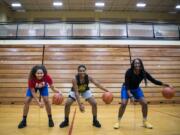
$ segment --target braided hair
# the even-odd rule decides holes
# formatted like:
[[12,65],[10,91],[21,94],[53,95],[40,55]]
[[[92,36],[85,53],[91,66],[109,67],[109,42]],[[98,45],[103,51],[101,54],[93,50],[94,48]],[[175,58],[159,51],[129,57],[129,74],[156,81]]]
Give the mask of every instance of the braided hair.
[[80,71],[78,70],[82,67],[86,70],[87,69],[85,65],[82,64],[78,66],[77,70]]
[[131,64],[131,68],[132,72],[135,68],[134,66],[135,60],[138,60],[140,63],[141,71],[143,74],[145,85],[146,86],[147,86],[147,82],[146,71],[145,71],[143,63],[141,59],[139,58],[137,58],[133,60]]

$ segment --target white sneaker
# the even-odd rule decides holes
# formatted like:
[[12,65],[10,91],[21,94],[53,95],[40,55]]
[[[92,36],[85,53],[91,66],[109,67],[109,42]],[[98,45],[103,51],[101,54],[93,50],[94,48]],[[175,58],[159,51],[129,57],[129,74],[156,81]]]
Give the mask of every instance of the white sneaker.
[[143,120],[143,125],[145,128],[152,129],[153,127],[146,119],[144,122]]
[[115,123],[113,127],[115,128],[113,129],[119,129],[120,127],[120,122],[116,122],[118,123]]

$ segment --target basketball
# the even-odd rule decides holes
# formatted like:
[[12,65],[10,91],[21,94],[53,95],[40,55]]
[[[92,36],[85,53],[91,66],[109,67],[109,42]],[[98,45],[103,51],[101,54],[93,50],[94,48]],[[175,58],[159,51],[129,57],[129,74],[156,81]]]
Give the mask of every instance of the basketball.
[[173,96],[174,98],[175,92],[174,88],[170,87],[165,87],[164,89],[163,87],[162,93],[163,97],[165,97],[167,99],[171,99]]
[[106,92],[102,95],[102,99],[106,104],[110,104],[113,100],[113,94],[110,92]]
[[62,103],[64,99],[63,95],[58,93],[57,93],[53,95],[52,103],[56,105],[58,105],[62,104]]

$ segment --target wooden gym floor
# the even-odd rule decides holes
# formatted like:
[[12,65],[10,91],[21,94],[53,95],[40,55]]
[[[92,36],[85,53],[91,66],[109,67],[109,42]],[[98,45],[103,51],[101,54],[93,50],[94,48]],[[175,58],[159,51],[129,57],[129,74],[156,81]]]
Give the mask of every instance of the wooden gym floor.
[[17,126],[22,116],[22,105],[0,105],[0,135],[60,135],[70,135],[68,134],[75,135],[153,135],[180,135],[180,104],[162,104],[157,105],[149,105],[149,120],[153,125],[155,129],[146,129],[142,127],[142,123],[141,110],[140,105],[128,105],[128,106],[121,123],[121,128],[115,131],[112,127],[116,120],[117,113],[118,111],[119,105],[98,105],[98,117],[103,127],[99,129],[92,126],[92,122],[91,107],[86,104],[86,113],[80,113],[78,106],[74,105],[71,109],[70,120],[70,126],[75,110],[76,110],[74,121],[72,129],[72,133],[69,133],[70,127],[62,129],[59,128],[59,123],[63,120],[64,114],[64,106],[52,106],[53,118],[54,118],[55,126],[54,128],[49,128],[47,125],[47,117],[45,109],[41,109],[35,105],[30,106],[30,110],[27,123],[29,125],[23,129],[18,129]]

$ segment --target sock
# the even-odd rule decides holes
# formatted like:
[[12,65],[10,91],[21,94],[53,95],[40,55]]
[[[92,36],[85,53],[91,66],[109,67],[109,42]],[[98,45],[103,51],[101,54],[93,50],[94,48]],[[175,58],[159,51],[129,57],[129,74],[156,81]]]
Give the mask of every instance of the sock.
[[147,118],[143,118],[143,121],[147,121]]
[[121,120],[121,118],[118,118],[118,122],[122,121]]
[[27,116],[23,116],[23,122],[27,122],[26,121]]
[[69,122],[69,117],[65,117],[65,121]]
[[93,121],[96,121],[97,120],[97,116],[93,116]]
[[52,120],[52,115],[50,113],[48,116],[49,120]]

